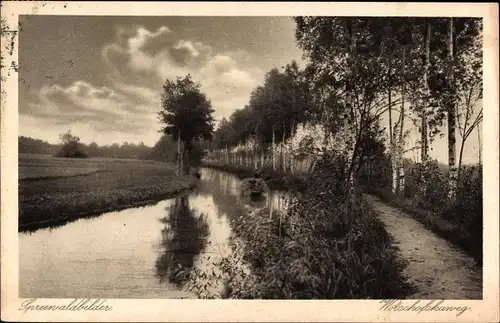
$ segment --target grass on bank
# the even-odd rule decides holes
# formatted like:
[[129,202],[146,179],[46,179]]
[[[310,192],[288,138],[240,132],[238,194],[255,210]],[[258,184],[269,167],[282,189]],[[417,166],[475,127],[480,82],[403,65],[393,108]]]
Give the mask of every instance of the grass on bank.
[[175,171],[175,165],[169,163],[147,162],[138,160],[92,159],[79,159],[45,158],[34,156],[21,156],[19,163],[19,231],[41,227],[47,224],[78,218],[140,205],[161,199],[171,197],[194,186],[195,180],[189,176],[176,176]]
[[[391,245],[390,237],[371,206],[364,202],[360,195],[356,194],[352,212],[354,219],[353,227],[352,252],[347,250],[347,225],[343,218],[343,199],[341,193],[342,181],[331,176],[335,173],[335,164],[319,165],[314,173],[304,178],[306,189],[300,194],[294,194],[295,198],[290,202],[288,210],[282,215],[275,213],[270,215],[267,209],[258,210],[250,214],[242,214],[232,219],[233,235],[230,242],[240,250],[235,255],[242,254],[244,262],[252,267],[252,275],[247,275],[236,265],[238,259],[229,259],[225,264],[231,286],[227,297],[243,299],[368,299],[403,298],[413,291],[413,286],[408,284],[402,274],[404,266],[396,256],[396,252]],[[227,171],[233,169],[243,176],[248,176],[242,170],[231,167],[223,167]]]

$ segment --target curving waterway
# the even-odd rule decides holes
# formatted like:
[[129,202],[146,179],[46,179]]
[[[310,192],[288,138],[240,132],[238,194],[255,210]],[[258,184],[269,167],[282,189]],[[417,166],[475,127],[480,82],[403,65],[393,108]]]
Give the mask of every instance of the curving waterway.
[[[41,229],[34,232],[19,234],[20,298],[198,298],[197,294],[191,291],[178,275],[178,268],[208,272],[216,269],[214,259],[225,257],[233,252],[228,243],[231,232],[230,219],[254,208],[265,208],[271,211],[281,211],[283,192],[271,191],[260,201],[252,201],[240,196],[239,188],[241,180],[230,174],[203,167],[200,179],[195,190],[171,199],[161,201],[154,205],[107,213],[93,218],[82,219],[54,228]],[[215,287],[220,289],[222,282],[211,282]]]

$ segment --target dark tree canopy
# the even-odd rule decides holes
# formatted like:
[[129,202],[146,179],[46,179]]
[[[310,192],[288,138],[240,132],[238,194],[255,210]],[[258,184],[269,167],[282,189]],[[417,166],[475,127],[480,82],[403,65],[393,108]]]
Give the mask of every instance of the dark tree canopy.
[[194,82],[189,74],[185,78],[178,77],[175,81],[167,80],[163,86],[162,101],[162,109],[160,113],[160,118],[164,125],[163,132],[172,136],[176,141],[180,130],[180,141],[188,143],[194,140],[211,140],[214,124],[214,120],[212,114],[214,111],[210,102],[202,91],[199,84]]
[[270,144],[274,133],[276,143],[293,136],[293,131],[300,122],[306,121],[306,115],[310,110],[311,102],[309,90],[304,71],[300,70],[297,62],[293,61],[280,69],[274,67],[265,76],[264,84],[257,87],[251,92],[248,105],[235,111],[228,119],[222,119],[215,134],[218,147],[232,146],[243,143],[252,137],[264,145]]
[[62,144],[61,149],[56,155],[57,157],[74,158],[86,158],[89,156],[83,151],[83,146],[80,142],[80,138],[71,134],[71,129],[67,132],[59,135]]

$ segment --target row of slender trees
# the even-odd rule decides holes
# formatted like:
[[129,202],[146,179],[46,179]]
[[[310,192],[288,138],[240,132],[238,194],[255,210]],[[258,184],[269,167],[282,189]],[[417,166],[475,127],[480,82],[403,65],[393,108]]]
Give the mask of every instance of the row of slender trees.
[[[363,160],[363,140],[382,116],[388,119],[388,148],[393,176],[393,190],[396,195],[402,190],[404,154],[410,149],[418,148],[423,166],[429,159],[429,147],[436,136],[448,134],[449,198],[454,200],[465,142],[482,121],[482,108],[478,108],[482,95],[482,20],[473,18],[375,17],[358,18],[352,17],[296,17],[296,40],[308,63],[302,70],[294,61],[279,69],[275,68],[267,73],[263,84],[252,91],[248,105],[235,111],[228,119],[222,119],[215,133],[215,147],[226,149],[253,142],[252,150],[271,148],[274,161],[276,144],[285,142],[293,137],[299,124],[319,125],[325,133],[325,141],[333,142],[327,153],[346,159],[346,192],[350,192],[354,185],[354,180]],[[164,132],[178,142],[179,164],[186,163],[195,140],[211,140],[214,128],[213,107],[198,85],[189,76],[165,83],[160,118],[165,124]],[[421,135],[416,147],[408,147],[409,128],[417,128]],[[461,139],[457,155],[457,130]],[[419,187],[425,188],[425,175]]]
[[[223,119],[215,133],[215,140],[218,148],[232,147],[243,144],[252,138],[265,147],[287,140],[293,133],[299,123],[320,124],[330,137],[335,139],[337,153],[344,154],[350,165],[346,171],[351,178],[361,155],[360,140],[372,125],[383,116],[388,119],[388,148],[393,171],[393,190],[397,195],[401,191],[403,176],[403,159],[406,151],[417,148],[421,151],[420,160],[424,165],[429,159],[429,147],[436,136],[447,134],[450,175],[449,199],[454,199],[465,143],[472,133],[479,128],[483,115],[478,103],[482,98],[482,20],[472,18],[366,18],[296,17],[296,39],[309,63],[301,71],[295,62],[288,64],[282,72],[275,68],[267,73],[264,84],[253,91],[248,105],[234,112],[228,120]],[[408,147],[408,136],[412,127],[417,128],[421,135],[416,147]],[[461,139],[457,154],[457,130]],[[425,176],[422,180],[425,188]]]
[[[310,60],[308,67],[314,76],[311,81],[315,96],[315,118],[325,126],[341,141],[352,169],[358,162],[360,154],[358,150],[360,139],[371,123],[387,112],[389,121],[389,150],[397,189],[399,180],[398,176],[405,147],[405,116],[409,114],[421,133],[420,147],[422,164],[429,160],[429,144],[446,122],[448,135],[448,150],[450,173],[450,199],[455,199],[457,178],[456,151],[456,129],[458,125],[462,135],[461,157],[465,140],[482,119],[482,110],[474,113],[477,101],[482,97],[482,23],[480,19],[462,18],[347,18],[296,17],[298,43]],[[399,116],[396,122],[392,119],[395,111]],[[420,186],[425,189],[425,175]],[[348,177],[353,176],[348,169]]]
[[300,70],[295,60],[280,69],[274,68],[266,74],[264,84],[255,88],[251,93],[248,105],[241,109],[236,110],[229,119],[223,118],[220,122],[215,134],[213,147],[217,149],[230,150],[237,150],[231,152],[237,154],[244,150],[249,150],[250,155],[254,156],[255,160],[254,164],[262,166],[269,161],[273,169],[286,170],[286,165],[293,165],[292,145],[287,144],[297,131],[299,125],[307,122],[309,109],[312,103],[308,83],[304,71]]
[[[308,125],[322,130],[300,140],[301,144],[292,147],[292,154],[306,152],[318,159],[320,166],[306,178],[309,198],[322,196],[327,189],[334,202],[335,212],[323,212],[336,217],[341,231],[345,233],[347,262],[354,261],[355,235],[356,220],[360,213],[359,193],[355,195],[362,169],[368,164],[368,177],[372,166],[383,168],[384,161],[388,161],[393,192],[399,196],[404,188],[404,156],[408,149],[420,149],[420,164],[416,173],[417,200],[424,200],[431,183],[428,174],[432,172],[429,150],[435,137],[447,135],[449,179],[441,182],[448,186],[448,203],[443,209],[454,210],[453,206],[466,199],[457,199],[457,187],[465,142],[482,121],[482,20],[470,18],[377,17],[296,17],[296,42],[303,52],[307,63],[302,70],[294,61],[280,69],[273,69],[266,74],[264,84],[255,88],[250,97],[248,105],[234,112],[229,119],[223,119],[214,133],[213,106],[190,76],[165,83],[160,118],[165,123],[164,132],[177,141],[179,172],[183,164],[189,165],[189,156],[195,141],[214,139],[216,147],[225,151],[225,156],[219,154],[219,159],[229,161],[228,151],[239,147],[256,156],[263,156],[271,150],[273,169],[277,142],[284,150],[285,144],[300,136],[296,129]],[[472,224],[457,226],[467,239],[477,245],[481,224],[480,207],[462,206],[462,219],[458,214],[456,224],[465,219]],[[408,140],[411,128],[416,128],[421,136],[416,147],[409,147]],[[299,207],[299,218],[310,212],[317,218],[315,210]],[[476,199],[481,188],[471,195],[472,190],[460,196]],[[324,143],[320,150],[312,142],[319,138]],[[457,155],[457,131],[461,139]],[[371,159],[384,160],[379,163],[371,163]],[[307,231],[315,237],[316,230]],[[249,165],[248,160],[243,159],[244,166]],[[298,205],[306,205],[303,199]]]
[[249,104],[242,109],[237,110],[227,119],[222,119],[216,132],[216,143],[219,148],[231,147],[246,142],[251,138],[262,144],[270,144],[284,141],[293,135],[298,124],[306,121],[310,103],[308,84],[303,72],[299,68],[297,62],[293,61],[280,70],[275,67],[266,74],[264,84],[255,88],[250,95]]

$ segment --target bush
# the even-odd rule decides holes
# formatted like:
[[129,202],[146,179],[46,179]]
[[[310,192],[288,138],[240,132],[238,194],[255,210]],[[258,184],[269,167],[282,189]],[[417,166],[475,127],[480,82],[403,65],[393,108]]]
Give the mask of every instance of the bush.
[[62,146],[60,151],[56,155],[56,157],[73,158],[88,158],[88,155],[83,151],[83,146],[80,142],[80,138],[71,134],[71,130],[65,133],[59,135],[62,142]]
[[203,151],[200,146],[199,144],[195,144],[191,149],[191,152],[189,157],[190,165],[194,167],[198,167],[202,164],[201,163],[203,156]]
[[448,207],[440,216],[451,223],[460,228],[460,235],[458,241],[461,247],[476,259],[480,263],[482,263],[483,221],[483,213],[482,166],[466,166],[461,169],[457,190],[457,197],[456,202]]
[[[414,205],[414,206],[432,210],[441,209],[443,208],[442,203],[447,201],[447,186],[446,175],[440,172],[437,161],[429,161],[425,166],[422,164],[413,164],[407,167],[405,171],[404,196],[411,199]],[[422,178],[426,178],[426,187],[422,187]],[[419,190],[424,194],[419,194]]]
[[399,298],[404,296],[410,286],[406,284],[400,274],[403,265],[397,262],[393,250],[389,248],[390,238],[370,207],[357,194],[353,206],[352,251],[347,250],[348,227],[343,215],[343,178],[331,174],[341,174],[339,167],[334,163],[320,163],[306,180],[307,188],[303,194],[293,194],[288,209],[284,214],[269,214],[269,210],[260,210],[250,215],[242,214],[234,219],[232,224],[236,239],[242,240],[240,247],[246,263],[250,264],[254,275],[239,275],[237,279],[232,279],[232,298],[291,299]]
[[72,158],[88,158],[88,155],[80,148],[82,147],[74,146],[63,146],[63,148],[57,153],[55,157]]

